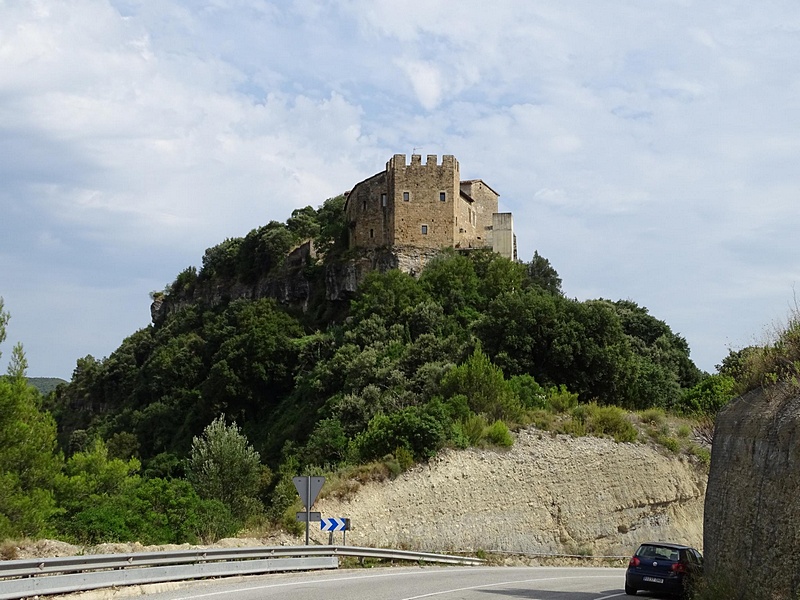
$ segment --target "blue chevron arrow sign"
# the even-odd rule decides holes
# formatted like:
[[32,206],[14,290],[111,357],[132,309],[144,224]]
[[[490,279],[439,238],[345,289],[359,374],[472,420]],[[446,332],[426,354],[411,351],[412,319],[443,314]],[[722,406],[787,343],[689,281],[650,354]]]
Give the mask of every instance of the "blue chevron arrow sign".
[[325,518],[320,520],[320,527],[321,531],[344,531],[349,530],[349,518]]

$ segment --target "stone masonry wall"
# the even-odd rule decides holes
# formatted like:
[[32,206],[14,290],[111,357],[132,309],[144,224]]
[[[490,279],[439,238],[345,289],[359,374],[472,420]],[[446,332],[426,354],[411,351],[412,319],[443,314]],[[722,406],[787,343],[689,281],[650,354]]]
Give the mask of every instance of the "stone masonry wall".
[[424,164],[420,155],[412,155],[408,164],[404,154],[397,154],[388,161],[385,170],[355,185],[348,195],[346,206],[350,248],[371,249],[391,247],[413,246],[419,248],[438,249],[446,247],[469,248],[492,247],[493,217],[498,207],[498,194],[481,180],[460,181],[459,163],[452,155],[443,155],[439,165],[436,155],[428,155]]
[[437,158],[434,154],[427,157],[427,161],[423,166],[420,155],[412,155],[410,164],[406,165],[405,155],[395,155],[389,162],[388,168],[389,187],[394,207],[394,245],[412,245],[425,248],[438,248],[454,246],[454,227],[456,208],[461,196],[458,191],[459,179],[459,164],[452,155],[443,156],[441,165],[437,165]]
[[370,249],[388,246],[394,244],[394,222],[393,205],[389,200],[388,178],[386,172],[381,172],[356,185],[348,197],[346,209],[346,218],[349,225],[349,241],[350,247]]
[[475,214],[475,230],[473,234],[473,247],[493,247],[493,214],[497,213],[499,195],[482,180],[469,180],[460,183],[460,189],[475,200],[473,207]]
[[800,451],[800,390],[786,388],[753,391],[737,399],[717,417],[705,509],[704,540],[706,551],[706,572],[710,578],[731,585],[737,595],[730,600],[795,599],[800,591]]

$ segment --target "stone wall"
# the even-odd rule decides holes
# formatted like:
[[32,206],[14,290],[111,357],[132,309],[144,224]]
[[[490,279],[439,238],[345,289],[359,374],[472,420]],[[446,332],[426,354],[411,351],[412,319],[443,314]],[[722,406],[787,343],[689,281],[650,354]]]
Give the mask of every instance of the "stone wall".
[[704,541],[706,552],[706,570],[710,580],[728,584],[735,593],[731,600],[795,599],[800,591],[800,442],[800,392],[797,388],[780,387],[769,390],[755,390],[737,399],[717,417],[705,509],[704,528]]
[[474,200],[471,208],[474,212],[475,229],[472,235],[473,242],[472,247],[493,247],[493,216],[498,210],[498,203],[499,195],[489,186],[481,180],[468,180],[460,183],[460,190]]
[[355,247],[369,249],[384,247],[394,244],[394,219],[393,204],[389,200],[388,178],[386,172],[381,172],[356,185],[348,196],[346,208],[346,218],[349,225],[349,244],[351,248]]
[[388,247],[411,247],[437,249],[449,247],[464,248],[492,247],[493,219],[498,209],[498,194],[482,180],[460,181],[459,162],[451,155],[443,155],[439,165],[436,155],[428,155],[424,164],[420,155],[412,155],[408,164],[404,154],[396,154],[388,161],[385,170],[355,185],[348,195],[345,209],[349,230],[349,247],[369,250]]
[[390,161],[387,167],[391,200],[394,205],[394,245],[411,245],[424,248],[435,248],[452,247],[454,243],[454,229],[456,206],[461,200],[458,188],[460,175],[458,162],[450,155],[443,156],[441,165],[437,164],[437,158],[434,154],[427,157],[427,161],[423,166],[420,155],[412,155],[410,164],[406,164],[405,155],[395,155]]

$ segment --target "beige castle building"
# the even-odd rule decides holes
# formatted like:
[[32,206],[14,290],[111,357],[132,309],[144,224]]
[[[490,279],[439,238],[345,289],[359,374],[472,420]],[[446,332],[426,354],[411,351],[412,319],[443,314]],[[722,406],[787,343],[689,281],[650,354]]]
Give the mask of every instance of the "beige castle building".
[[451,155],[443,155],[441,164],[437,163],[437,155],[427,155],[426,164],[422,163],[420,155],[412,154],[409,165],[404,154],[396,154],[387,162],[384,170],[355,185],[347,196],[345,210],[349,228],[349,247],[364,249],[410,247],[426,249],[457,248],[489,248],[510,259],[517,260],[512,213],[498,213],[498,193],[480,179],[461,181],[458,161]]

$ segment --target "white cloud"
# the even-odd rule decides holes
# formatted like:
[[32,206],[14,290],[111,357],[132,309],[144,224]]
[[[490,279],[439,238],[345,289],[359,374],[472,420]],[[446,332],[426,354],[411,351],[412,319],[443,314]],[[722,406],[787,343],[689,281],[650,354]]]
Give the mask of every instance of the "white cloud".
[[[120,277],[160,289],[188,264],[198,264],[204,248],[275,219],[284,221],[295,207],[318,204],[377,171],[395,152],[457,155],[464,177],[482,177],[500,192],[503,208],[514,211],[521,257],[529,259],[535,248],[557,267],[570,295],[633,298],[686,335],[704,369],[723,357],[725,341],[747,338],[752,328],[782,312],[797,276],[795,250],[785,242],[800,225],[794,211],[800,180],[796,167],[800,150],[790,125],[800,119],[800,8],[788,0],[765,5],[740,2],[599,3],[586,0],[565,4],[464,0],[455,10],[449,2],[371,0],[274,2],[249,0],[144,3],[133,0],[0,1],[0,151],[9,158],[0,165],[0,204],[8,231],[0,243],[0,289],[38,364],[65,376],[76,357],[66,344],[51,358],[34,314],[19,304],[47,311],[46,294],[29,299],[47,265],[64,275],[57,289],[90,336],[111,347],[131,331],[121,316],[96,326],[78,298],[102,298],[127,310],[146,305],[148,288],[135,293]],[[24,258],[16,248],[27,240],[34,246]],[[64,328],[58,339],[77,334]]]

